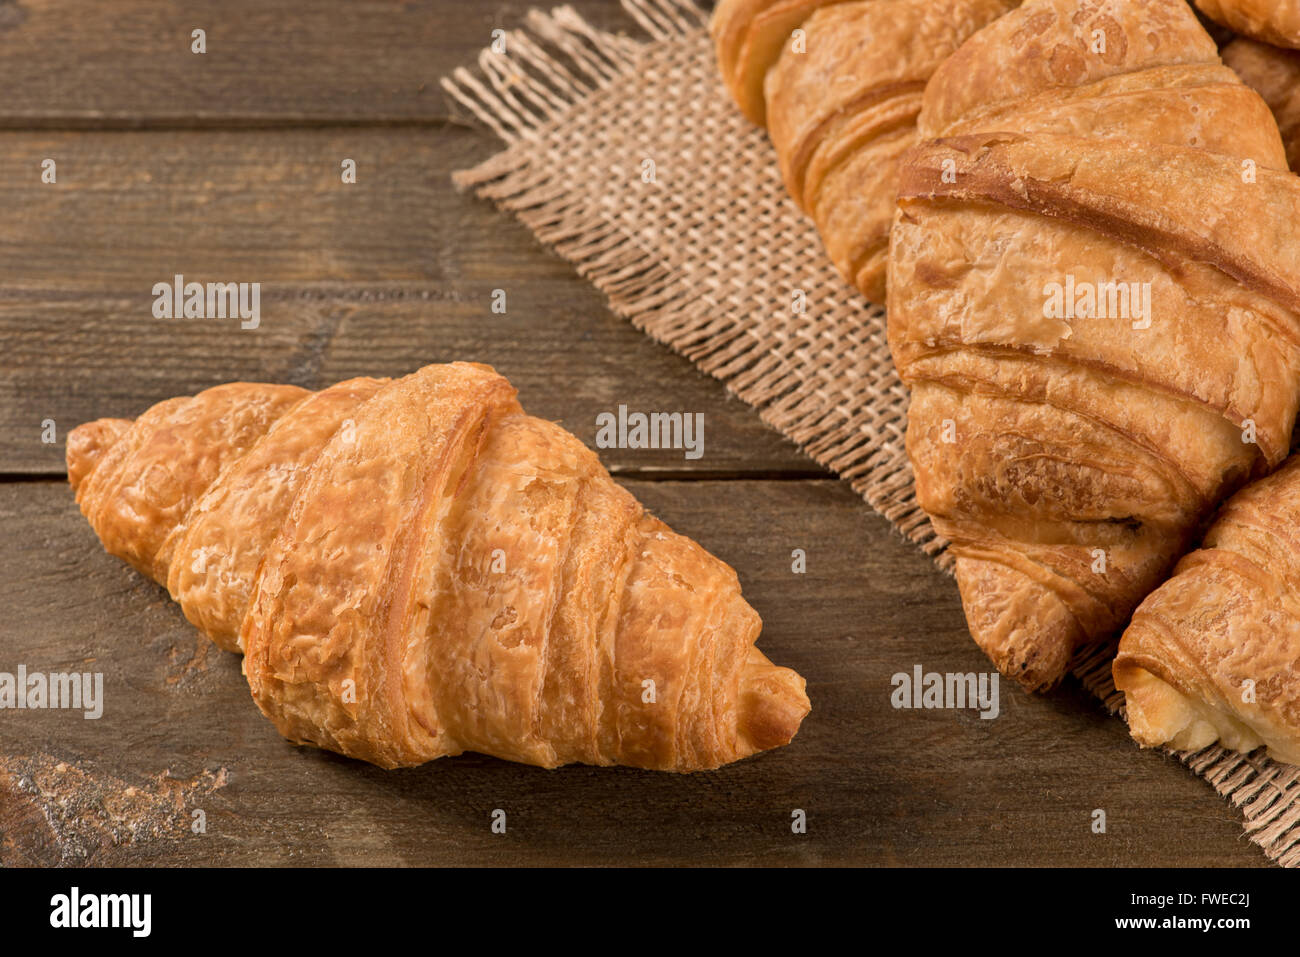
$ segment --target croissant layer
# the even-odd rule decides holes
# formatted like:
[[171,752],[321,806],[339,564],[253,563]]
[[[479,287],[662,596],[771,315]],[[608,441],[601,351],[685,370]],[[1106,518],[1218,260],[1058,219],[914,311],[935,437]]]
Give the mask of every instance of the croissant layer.
[[78,502],[107,549],[166,586],[192,622],[224,649],[243,651],[252,698],[286,737],[390,768],[471,750],[548,768],[577,761],[679,771],[713,768],[790,741],[809,708],[802,677],[772,664],[754,645],[762,622],[743,598],[733,570],[647,514],[579,441],[559,427],[524,414],[509,383],[486,366],[455,363],[427,367],[398,380],[355,378],[315,393],[292,387],[237,383],[161,403],[134,421],[110,419],[84,424],[68,436],[68,467]]

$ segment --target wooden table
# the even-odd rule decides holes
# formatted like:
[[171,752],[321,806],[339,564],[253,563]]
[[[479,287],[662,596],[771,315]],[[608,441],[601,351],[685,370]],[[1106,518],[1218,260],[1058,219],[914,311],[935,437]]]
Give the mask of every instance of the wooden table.
[[[1040,699],[1003,684],[1001,716],[985,722],[972,711],[894,711],[890,676],[918,664],[937,671],[988,670],[966,633],[955,585],[863,503],[711,380],[607,311],[598,295],[514,221],[452,188],[449,174],[490,154],[498,144],[449,107],[436,81],[525,14],[526,3],[238,0],[185,3],[0,0],[0,479],[1,670],[102,671],[107,704],[99,721],[64,711],[0,711],[0,863],[128,864],[1061,864],[1080,865],[1265,864],[1264,854],[1242,837],[1239,815],[1171,757],[1134,748],[1121,725],[1075,685]],[[704,412],[708,451],[695,463],[674,452],[604,451],[604,463],[655,513],[732,564],[766,624],[761,647],[807,676],[814,710],[792,746],[718,772],[685,777],[578,767],[549,772],[472,755],[395,773],[284,743],[251,703],[236,658],[208,646],[159,588],[105,555],[75,506],[63,475],[62,439],[75,424],[104,415],[133,416],[158,400],[242,377],[318,387],[355,374],[393,375],[452,358],[490,362],[517,384],[526,408],[594,441],[596,414],[618,407]],[[227,320],[154,319],[152,286],[179,273],[194,281],[261,281],[262,326],[250,332]],[[573,4],[599,26],[630,27],[613,1]],[[491,312],[492,290],[508,290],[508,314]],[[342,160],[356,160],[357,184],[341,183]],[[807,550],[807,573],[791,573],[794,548]],[[792,810],[807,812],[807,834],[791,833]],[[193,29],[206,30],[207,53],[191,53]],[[491,832],[493,810],[507,811],[507,833]],[[1107,811],[1107,834],[1091,832],[1096,808]],[[57,182],[42,183],[43,160],[54,159]],[[44,422],[54,420],[57,442],[42,442]]]

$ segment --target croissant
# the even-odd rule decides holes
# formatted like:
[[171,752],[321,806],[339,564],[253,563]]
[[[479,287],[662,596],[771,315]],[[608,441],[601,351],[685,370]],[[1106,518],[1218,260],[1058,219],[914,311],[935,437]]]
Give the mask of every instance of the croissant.
[[767,124],[785,186],[798,206],[812,217],[835,268],[870,300],[883,301],[889,233],[893,215],[899,157],[916,142],[916,120],[925,83],[938,65],[975,31],[1013,8],[1020,0],[862,0],[855,2],[768,0],[721,0],[710,23],[721,73],[743,113],[757,124]]
[[1220,740],[1225,747],[1245,752],[1266,744],[1273,759],[1300,765],[1300,541],[1300,458],[1293,457],[1281,470],[1236,494],[1223,508],[1198,550],[1181,559],[1172,577],[1144,600],[1122,638],[1112,668],[1116,686],[1124,691],[1132,736],[1145,747],[1166,744],[1178,749],[1197,750]]
[[1244,35],[1276,45],[1300,48],[1300,0],[1195,0],[1196,6],[1211,19]]
[[1160,582],[1215,505],[1251,476],[1272,470],[1287,454],[1300,391],[1300,179],[1288,172],[1277,127],[1264,102],[1219,61],[1215,45],[1182,0],[1031,0],[975,35],[937,70],[926,91],[919,126],[924,141],[903,160],[889,272],[888,338],[899,373],[912,390],[906,442],[920,503],[949,543],[970,632],[1001,671],[1033,690],[1059,681],[1079,645],[1116,634],[1140,600]]
[[644,512],[580,441],[556,425],[524,414],[509,383],[486,365],[431,365],[398,380],[356,378],[314,393],[290,386],[236,383],[161,402],[133,421],[105,418],[73,429],[67,441],[68,474],[79,504],[107,551],[166,586],[189,620],[225,650],[241,650],[252,697],[285,737],[391,768],[472,750],[546,768],[574,762],[679,771],[713,768],[791,741],[809,707],[802,677],[774,665],[754,646],[762,621],[741,596],[734,570]]
[[1259,93],[1272,110],[1277,120],[1286,147],[1289,164],[1294,171],[1300,171],[1300,50],[1289,50],[1271,46],[1245,38],[1237,38],[1222,50],[1223,59],[1245,82]]

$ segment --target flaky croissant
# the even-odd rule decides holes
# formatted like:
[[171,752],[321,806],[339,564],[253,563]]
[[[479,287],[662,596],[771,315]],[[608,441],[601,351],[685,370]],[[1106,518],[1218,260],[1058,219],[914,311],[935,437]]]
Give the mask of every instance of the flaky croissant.
[[1116,686],[1125,692],[1131,734],[1143,746],[1168,745],[1183,750],[1201,749],[1219,740],[1226,747],[1245,752],[1265,744],[1274,759],[1300,765],[1300,458],[1293,458],[1275,474],[1247,487],[1228,501],[1207,533],[1200,549],[1181,559],[1172,577],[1142,602],[1123,636],[1112,668]]
[[1283,49],[1245,38],[1237,38],[1222,50],[1223,60],[1250,86],[1258,92],[1272,110],[1278,123],[1287,152],[1288,160],[1293,171],[1300,172],[1300,50]]
[[1079,644],[1117,632],[1139,601],[1159,583],[1215,504],[1250,476],[1268,471],[1286,457],[1300,393],[1300,179],[1288,172],[1276,125],[1263,101],[1220,62],[1215,45],[1182,0],[1032,0],[979,32],[939,68],[927,89],[919,126],[925,141],[903,161],[890,264],[888,332],[892,354],[911,395],[907,441],[919,501],[950,544],[971,635],[1004,673],[1037,690],[1058,681]]
[[68,473],[82,510],[107,550],[167,587],[188,618],[222,648],[243,651],[252,697],[284,736],[387,767],[407,766],[471,750],[548,768],[572,762],[682,771],[712,768],[789,742],[809,708],[801,676],[772,664],[754,645],[762,622],[741,596],[734,570],[644,512],[580,441],[556,425],[524,414],[509,383],[485,365],[431,365],[399,380],[353,379],[315,393],[289,386],[235,383],[159,403],[135,420],[103,419],[74,429],[67,442]]
[[1247,36],[1273,44],[1300,49],[1300,0],[1195,0],[1196,6],[1214,21]]
[[732,94],[748,119],[768,127],[785,185],[798,206],[812,217],[829,255],[839,272],[873,301],[883,302],[889,231],[893,215],[899,156],[916,142],[916,120],[924,87],[934,69],[972,33],[1014,7],[1020,0],[819,0],[720,0],[711,22],[720,70]]

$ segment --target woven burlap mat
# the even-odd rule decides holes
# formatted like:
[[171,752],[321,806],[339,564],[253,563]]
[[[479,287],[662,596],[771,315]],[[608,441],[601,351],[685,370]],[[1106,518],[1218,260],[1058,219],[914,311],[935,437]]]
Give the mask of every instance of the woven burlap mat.
[[[510,211],[608,297],[611,308],[721,381],[821,464],[831,469],[945,569],[950,564],[944,545],[917,504],[904,444],[907,397],[888,352],[883,309],[868,303],[833,271],[814,229],[786,195],[767,136],[744,120],[720,85],[703,11],[687,0],[623,0],[623,7],[640,28],[637,38],[596,30],[569,7],[529,12],[523,28],[500,35],[471,68],[461,68],[441,82],[448,94],[506,142],[506,148],[476,168],[455,174],[456,183]],[[1214,747],[1178,757],[1244,813],[1247,835],[1279,864],[1300,866],[1300,769]],[[1071,670],[1115,714],[1123,708],[1110,677],[1111,646],[1085,650]]]

